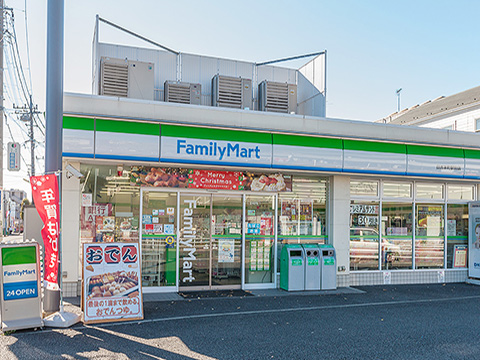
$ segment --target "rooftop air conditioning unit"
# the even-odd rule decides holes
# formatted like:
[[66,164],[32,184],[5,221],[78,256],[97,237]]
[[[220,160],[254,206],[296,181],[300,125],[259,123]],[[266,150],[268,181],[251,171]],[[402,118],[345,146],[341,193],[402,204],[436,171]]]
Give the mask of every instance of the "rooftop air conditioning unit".
[[100,72],[99,93],[101,95],[120,97],[126,97],[138,99],[150,100],[154,100],[154,76],[153,63],[116,59],[106,57],[102,57],[101,60]]
[[297,107],[297,85],[293,84],[281,83],[266,81],[264,81],[259,84],[259,111],[266,111],[284,113],[296,113]]
[[240,109],[252,109],[252,88],[251,90],[252,81],[249,79],[216,75],[212,79],[212,106],[225,107]]
[[196,84],[181,82],[169,81],[164,82],[164,98],[165,102],[200,105],[201,103],[201,84]]

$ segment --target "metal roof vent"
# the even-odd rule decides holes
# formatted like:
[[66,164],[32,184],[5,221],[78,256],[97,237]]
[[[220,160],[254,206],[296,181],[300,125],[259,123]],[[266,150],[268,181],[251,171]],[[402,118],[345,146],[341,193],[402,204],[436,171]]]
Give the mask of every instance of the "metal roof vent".
[[117,60],[115,61],[108,60],[107,62],[105,58],[101,58],[101,73],[100,92],[99,90],[100,95],[112,96],[119,97],[128,97],[128,61]]
[[169,102],[186,104],[190,104],[201,105],[201,84],[195,84],[183,82],[167,81],[164,84],[164,98],[165,102]]
[[133,61],[126,59],[118,59],[105,57],[101,57],[99,92],[100,95],[134,98],[134,99],[153,100],[154,94],[154,67],[152,63],[137,61]]
[[225,76],[219,75],[215,75],[212,79],[212,106],[226,107],[240,109],[252,109],[252,97],[251,80],[242,78]]
[[259,84],[259,111],[266,111],[284,113],[296,113],[297,103],[297,85],[293,84],[271,82],[269,81],[264,81]]

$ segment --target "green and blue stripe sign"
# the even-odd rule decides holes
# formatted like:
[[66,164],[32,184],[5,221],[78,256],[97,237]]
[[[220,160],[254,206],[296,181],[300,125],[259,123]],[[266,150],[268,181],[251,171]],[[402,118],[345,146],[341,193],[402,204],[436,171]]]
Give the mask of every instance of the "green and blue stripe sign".
[[3,301],[15,300],[38,297],[38,279],[39,277],[37,263],[37,254],[35,246],[23,246],[19,247],[5,247],[1,249],[3,286]]
[[201,164],[288,169],[373,174],[385,174],[453,178],[480,179],[480,149],[464,149],[460,147],[450,147],[387,142],[362,139],[348,139],[254,131],[160,124],[134,121],[99,119],[65,116],[63,126],[64,156],[86,158],[132,160],[171,163]]

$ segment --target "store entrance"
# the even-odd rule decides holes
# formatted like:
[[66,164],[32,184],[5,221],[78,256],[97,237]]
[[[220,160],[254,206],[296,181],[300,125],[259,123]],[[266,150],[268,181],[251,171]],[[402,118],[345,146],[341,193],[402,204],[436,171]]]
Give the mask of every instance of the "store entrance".
[[243,199],[241,195],[235,194],[186,194],[180,193],[179,226],[179,290],[204,290],[226,288],[230,289],[241,288],[242,268],[242,229]]

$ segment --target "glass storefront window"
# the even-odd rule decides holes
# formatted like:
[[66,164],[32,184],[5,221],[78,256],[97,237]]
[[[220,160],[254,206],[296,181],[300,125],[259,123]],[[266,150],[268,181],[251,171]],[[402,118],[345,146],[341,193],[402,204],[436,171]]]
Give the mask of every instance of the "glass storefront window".
[[444,268],[444,204],[416,204],[416,227],[415,250],[415,265],[416,269],[437,268]]
[[350,270],[378,270],[379,266],[379,206],[378,202],[368,202],[352,201],[350,208]]
[[381,229],[382,235],[382,256],[381,261],[383,270],[400,269],[411,269],[412,267],[412,214],[413,210],[412,203],[390,203],[384,202],[382,205],[382,225]]
[[425,199],[435,200],[438,199],[444,199],[444,186],[443,184],[433,183],[417,183],[416,186],[416,198]]
[[448,199],[451,200],[469,200],[469,201],[473,200],[474,196],[474,187],[471,185],[449,185],[447,186],[448,192]]
[[142,286],[146,287],[153,286],[176,286],[176,266],[177,222],[177,194],[173,193],[153,191],[144,191],[143,196],[142,227]]
[[273,283],[273,262],[274,256],[273,252],[275,224],[275,196],[270,196],[246,195],[246,220],[245,249],[246,253],[245,262],[245,281],[248,284],[261,283]]
[[360,180],[351,180],[350,185],[350,194],[353,196],[360,196],[377,197],[378,195],[378,181]]
[[411,198],[412,194],[412,184],[408,183],[394,183],[384,182],[383,185],[383,197],[388,198]]
[[80,234],[81,242],[139,241],[140,188],[130,186],[130,179],[128,171],[124,171],[118,174],[116,166],[94,165],[96,166],[81,164],[81,171],[86,176],[81,180],[82,194],[82,200],[80,216]]
[[468,204],[447,204],[447,222],[446,226],[447,236],[447,268],[463,268],[467,267],[468,233]]
[[280,270],[280,256],[283,244],[290,243],[301,243],[324,244],[327,242],[326,211],[327,185],[326,180],[317,178],[302,178],[294,176],[292,183],[292,192],[288,193],[280,193],[278,203],[278,223],[277,256],[278,268]]

